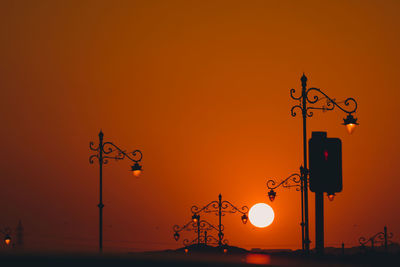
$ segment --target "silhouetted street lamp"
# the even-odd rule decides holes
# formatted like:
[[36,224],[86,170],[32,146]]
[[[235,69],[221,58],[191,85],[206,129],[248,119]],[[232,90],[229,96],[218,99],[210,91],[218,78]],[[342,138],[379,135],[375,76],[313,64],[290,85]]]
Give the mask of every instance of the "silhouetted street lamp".
[[[357,124],[358,126],[357,119],[352,115],[357,109],[357,102],[352,98],[348,98],[344,101],[340,103],[331,98],[318,88],[307,88],[307,78],[304,74],[301,78],[302,88],[301,95],[297,97],[294,95],[296,91],[295,89],[290,89],[290,95],[292,99],[299,101],[299,103],[291,108],[291,114],[294,118],[296,115],[296,109],[300,109],[302,114],[303,122],[303,167],[301,167],[301,174],[300,185],[302,197],[302,218],[304,218],[304,225],[302,222],[302,247],[306,254],[309,254],[309,247],[310,246],[309,233],[308,198],[308,179],[309,173],[307,161],[307,129],[306,125],[307,118],[313,116],[313,110],[317,110],[328,111],[332,110],[336,107],[348,114],[343,123],[351,134]],[[326,102],[321,106],[312,106],[317,103],[326,98]],[[344,102],[344,106],[338,105]],[[352,108],[348,107],[352,104]],[[318,95],[319,93],[322,97]]]
[[[92,151],[96,151],[98,154],[90,155],[89,160],[90,164],[93,164],[95,159],[97,159],[99,163],[100,190],[99,195],[99,202],[98,206],[99,210],[99,251],[102,252],[103,244],[102,232],[103,230],[103,211],[104,206],[102,198],[102,174],[103,164],[107,164],[109,159],[119,160],[128,159],[134,163],[131,168],[131,170],[134,176],[139,176],[142,170],[142,166],[138,164],[142,159],[142,152],[139,150],[135,150],[132,152],[126,152],[111,142],[103,142],[104,134],[100,130],[99,137],[99,143],[97,147],[91,141],[89,146]],[[110,155],[113,153],[117,155],[114,156]]]
[[213,201],[207,204],[203,207],[201,209],[196,206],[192,206],[191,211],[193,214],[192,219],[195,215],[199,216],[198,214],[202,212],[209,213],[214,213],[219,216],[218,233],[218,246],[222,246],[222,240],[224,236],[223,231],[222,219],[222,215],[226,213],[234,213],[238,212],[242,214],[241,219],[243,224],[246,224],[248,220],[248,214],[249,208],[246,206],[241,207],[240,209],[233,205],[233,204],[226,200],[222,201],[222,196],[223,195],[219,194],[218,201]]
[[391,244],[391,240],[388,239],[391,239],[393,236],[392,232],[388,234],[387,231],[387,227],[385,226],[383,232],[379,232],[367,239],[363,237],[361,237],[359,238],[359,242],[363,248],[369,241],[371,244],[371,248],[374,249],[375,243],[379,243],[384,246],[385,251],[387,251],[389,241]]
[[[215,244],[219,241],[216,238],[211,235],[210,234],[209,236],[207,231],[211,231],[214,230],[218,231],[218,228],[213,225],[205,220],[200,220],[200,217],[197,213],[195,218],[194,220],[192,216],[192,220],[183,226],[175,225],[173,227],[174,234],[173,236],[176,241],[178,241],[180,237],[180,233],[184,230],[189,231],[193,231],[197,234],[197,238],[196,238],[191,241],[187,239],[183,240],[183,244],[186,246],[197,243],[198,245],[202,243],[206,244],[204,245],[211,244]],[[224,243],[228,244],[228,241],[224,239]]]
[[0,234],[1,232],[4,236],[4,242],[6,246],[10,246],[11,242],[11,229],[9,227],[5,227],[7,228],[4,228],[4,230],[0,230]]

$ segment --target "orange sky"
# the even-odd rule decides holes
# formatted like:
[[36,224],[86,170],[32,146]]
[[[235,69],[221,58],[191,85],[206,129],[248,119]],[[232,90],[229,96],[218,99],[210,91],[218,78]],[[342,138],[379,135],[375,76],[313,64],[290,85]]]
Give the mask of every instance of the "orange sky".
[[[360,125],[350,137],[341,124],[345,115],[340,111],[315,113],[308,123],[308,137],[314,131],[328,131],[328,137],[341,137],[343,145],[343,190],[333,202],[325,202],[325,246],[357,245],[359,236],[369,237],[387,226],[395,234],[393,241],[400,241],[398,156],[400,148],[397,102],[400,97],[400,38],[398,34],[400,3],[395,1],[91,1],[0,1],[0,75],[1,101],[0,227],[15,226],[20,218],[25,228],[25,245],[27,249],[96,251],[98,244],[98,165],[89,165],[89,141],[97,141],[99,129],[103,130],[106,139],[128,150],[139,149],[143,151],[143,174],[140,179],[132,178],[129,161],[111,162],[104,168],[104,251],[165,249],[181,246],[172,239],[172,225],[188,222],[191,204],[202,205],[216,199],[220,192],[225,199],[239,206],[267,202],[266,182],[268,178],[284,178],[297,171],[302,161],[301,117],[291,118],[290,109],[296,102],[290,99],[289,88],[300,89],[300,78],[303,72],[308,76],[310,86],[318,87],[337,100],[353,97],[359,102],[358,117]],[[272,205],[276,216],[273,224],[264,230],[241,224],[239,216],[224,216],[225,234],[230,244],[250,248],[300,248],[300,194],[293,189],[280,191]],[[314,194],[310,198],[310,236],[314,246]],[[207,219],[217,224],[216,215]]]

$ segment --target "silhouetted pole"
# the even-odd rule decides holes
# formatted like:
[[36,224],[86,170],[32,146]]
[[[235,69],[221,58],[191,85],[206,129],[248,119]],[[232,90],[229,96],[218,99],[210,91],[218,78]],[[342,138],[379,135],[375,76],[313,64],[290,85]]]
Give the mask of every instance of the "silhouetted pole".
[[324,254],[324,198],[324,193],[322,192],[316,192],[315,195],[315,210],[316,218],[315,216],[316,224],[315,222],[316,238],[316,250],[317,254],[322,255]]
[[223,234],[222,231],[222,196],[223,195],[219,194],[218,210],[219,222],[218,229],[219,227],[219,231],[218,238],[219,236],[218,244],[220,248],[222,245]]
[[304,206],[303,204],[304,212],[304,219],[305,217],[304,226],[304,245],[306,254],[309,254],[310,241],[309,238],[309,227],[308,204],[308,181],[307,176],[308,178],[307,155],[307,133],[306,129],[307,109],[307,96],[306,94],[307,78],[304,74],[301,78],[302,86],[302,101],[303,107],[302,105],[303,128],[303,164],[305,171],[302,178],[303,184],[303,190],[304,198],[303,196]]
[[387,233],[387,228],[385,225],[384,230],[384,247],[386,253],[387,251],[388,246]]
[[198,240],[198,246],[200,243],[200,237],[201,239],[200,232],[200,216],[199,219],[197,221],[197,226]]
[[307,173],[306,169],[302,166],[300,168],[301,179],[300,177],[301,187],[301,221],[300,226],[301,224],[302,238],[302,251],[305,252],[305,226],[304,209],[305,205],[304,204],[304,181],[306,178],[304,177],[307,177]]
[[342,241],[342,255],[345,255],[344,243]]
[[99,210],[99,252],[102,253],[103,245],[103,235],[102,237],[103,231],[103,211],[104,205],[102,199],[102,177],[103,157],[103,134],[101,130],[99,133],[99,202],[98,206]]

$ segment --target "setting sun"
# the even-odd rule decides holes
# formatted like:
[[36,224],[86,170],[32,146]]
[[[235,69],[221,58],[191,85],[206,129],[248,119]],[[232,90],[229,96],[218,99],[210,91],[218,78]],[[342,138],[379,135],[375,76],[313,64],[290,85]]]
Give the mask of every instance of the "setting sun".
[[273,221],[274,219],[274,212],[272,208],[268,205],[264,203],[259,203],[252,206],[249,212],[249,219],[252,224],[257,227],[262,228],[269,226]]

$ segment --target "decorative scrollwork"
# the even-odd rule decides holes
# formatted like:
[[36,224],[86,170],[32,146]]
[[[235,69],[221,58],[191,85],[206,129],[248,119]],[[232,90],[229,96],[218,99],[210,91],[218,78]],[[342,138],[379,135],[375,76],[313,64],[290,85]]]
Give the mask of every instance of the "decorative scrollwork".
[[364,237],[360,237],[359,240],[360,245],[364,247],[368,242],[370,242],[372,247],[375,246],[373,245],[379,243],[382,247],[387,241],[387,244],[392,244],[392,241],[390,240],[393,236],[393,233],[386,233],[386,235],[385,236],[386,228],[385,226],[385,232],[379,232],[369,238],[368,239]]
[[93,164],[95,159],[99,160],[98,155],[96,154],[92,155],[89,157],[89,163],[92,164]]
[[371,239],[367,239],[364,237],[360,237],[359,239],[359,243],[363,246],[365,246],[370,240]]
[[307,108],[306,111],[306,116],[308,117],[312,117],[314,113],[313,112],[308,109],[310,108]]
[[[218,212],[218,207],[219,203],[216,201],[212,201],[200,209],[200,208],[194,205],[191,208],[191,212],[195,214],[197,214],[203,211],[207,213],[216,212]],[[211,208],[213,209],[210,209]]]
[[[344,102],[344,106],[349,107],[352,103],[353,107],[354,108],[346,109],[340,105],[338,104],[340,103],[331,98],[320,89],[318,88],[309,88],[306,92],[305,96],[308,103],[312,104],[316,103],[321,100],[326,98],[327,100],[326,106],[322,107],[311,107],[309,108],[316,109],[321,109],[325,111],[329,110],[333,110],[335,106],[342,110],[344,112],[350,114],[354,113],[357,109],[357,103],[354,98],[347,98]],[[308,95],[311,93],[309,92],[314,92],[319,93],[323,95],[323,97],[319,97],[317,94],[313,95]]]
[[[200,237],[200,241],[198,237],[190,241],[189,239],[184,239],[183,241],[183,245],[186,247],[191,245],[201,243],[199,244],[215,245],[219,245],[219,240],[213,236],[211,235],[207,235],[206,239],[204,235],[203,235],[201,236]],[[229,244],[229,242],[226,238],[222,241],[222,245],[226,245],[225,246]]]
[[197,223],[196,223],[192,221],[189,222],[183,226],[182,227],[178,225],[174,225],[173,227],[173,231],[177,233],[178,233],[184,230],[191,231],[197,229]]
[[219,240],[213,236],[211,235],[207,235],[206,243],[208,244],[212,244],[215,245],[219,244]]
[[[247,214],[249,210],[250,209],[246,206],[242,206],[240,209],[238,208],[228,201],[224,200],[221,204],[222,204],[222,210],[229,213],[234,213],[238,212],[242,214]],[[230,206],[231,210],[227,210]]]
[[[293,187],[297,187],[296,190],[298,191],[300,190],[300,186],[301,178],[300,174],[296,173],[295,173],[293,174],[292,174],[288,177],[276,185],[276,182],[272,179],[267,181],[267,185],[268,189],[275,189],[281,186],[286,188]],[[290,184],[293,183],[295,184]]]
[[292,107],[291,110],[291,114],[294,118],[297,114],[295,111],[296,108],[299,108],[302,112],[303,110],[301,106],[301,105],[296,105]]
[[[219,231],[218,228],[207,221],[206,220],[202,220],[198,222],[196,222],[190,221],[184,225],[183,226],[175,225],[173,227],[173,231],[176,233],[178,233],[184,230],[189,231],[193,231],[196,233],[197,233],[199,228],[200,228],[200,232],[214,230]],[[224,227],[221,223],[221,231],[225,230],[224,229]]]
[[99,147],[96,147],[92,141],[91,143],[90,141],[89,146],[92,151],[98,151],[99,149]]
[[[89,146],[91,150],[99,152],[98,154],[90,156],[89,161],[91,164],[94,162],[94,158],[96,158],[100,160],[100,156],[102,158],[102,162],[103,164],[107,164],[108,163],[108,159],[121,160],[122,160],[126,157],[127,158],[133,162],[137,163],[141,161],[143,156],[141,151],[139,150],[135,150],[131,152],[125,152],[127,151],[121,149],[113,143],[111,142],[106,142],[96,147],[93,142],[90,142]],[[112,156],[111,153],[112,153],[116,151],[116,155]],[[99,155],[101,151],[105,155]]]
[[[213,225],[207,221],[203,220],[201,220],[200,223],[200,229],[208,231],[210,230],[214,230],[218,231],[218,228],[217,228]],[[223,231],[223,227],[221,227],[222,232]]]
[[291,90],[290,88],[290,97],[291,95],[292,99],[297,100],[301,100],[302,96],[301,94],[299,97],[297,97],[294,95],[296,91],[296,90],[292,88]]

